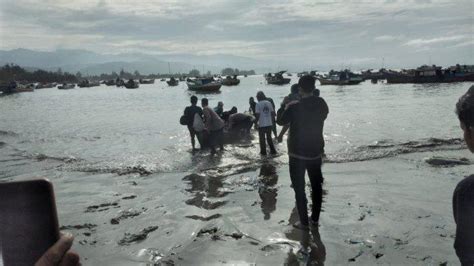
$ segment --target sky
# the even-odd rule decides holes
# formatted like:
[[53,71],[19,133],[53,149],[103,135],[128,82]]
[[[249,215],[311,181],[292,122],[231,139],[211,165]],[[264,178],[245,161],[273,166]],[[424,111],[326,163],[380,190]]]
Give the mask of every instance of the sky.
[[474,64],[474,0],[431,1],[427,0],[341,1],[318,1],[288,0],[257,1],[243,0],[229,1],[207,0],[203,1],[149,0],[145,1],[111,0],[0,0],[0,49],[5,50],[20,48],[48,51],[59,49],[84,49],[105,54],[136,52],[154,54],[188,54],[201,55],[224,54],[243,56],[261,60],[269,60],[283,66],[318,66],[325,65],[346,67],[369,66],[373,68],[415,66],[426,64],[451,65],[457,63]]

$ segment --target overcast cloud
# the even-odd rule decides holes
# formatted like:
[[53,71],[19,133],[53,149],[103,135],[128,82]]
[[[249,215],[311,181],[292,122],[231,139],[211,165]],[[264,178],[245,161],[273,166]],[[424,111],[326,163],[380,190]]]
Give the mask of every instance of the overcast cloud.
[[54,50],[59,48],[82,49],[103,53],[138,52],[156,54],[186,53],[199,55],[228,54],[274,61],[281,65],[322,65],[367,66],[380,67],[384,57],[385,65],[391,67],[414,66],[429,62],[444,65],[459,63],[474,63],[474,0],[448,1],[273,1],[219,1],[215,0],[197,1],[180,1],[166,0],[154,1],[102,0],[98,1],[82,0],[0,0],[0,49],[25,48],[39,50]]

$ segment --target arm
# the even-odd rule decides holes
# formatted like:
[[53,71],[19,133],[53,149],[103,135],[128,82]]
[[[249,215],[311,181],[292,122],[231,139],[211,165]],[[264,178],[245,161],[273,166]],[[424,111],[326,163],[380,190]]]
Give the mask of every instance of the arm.
[[277,115],[277,124],[281,125],[281,126],[289,124],[291,121],[291,113],[293,108],[290,106],[283,106],[278,110]]

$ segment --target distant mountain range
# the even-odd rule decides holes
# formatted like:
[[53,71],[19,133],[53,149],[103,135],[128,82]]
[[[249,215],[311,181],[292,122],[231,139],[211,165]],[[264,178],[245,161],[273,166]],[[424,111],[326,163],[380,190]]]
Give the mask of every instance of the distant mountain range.
[[129,72],[138,71],[143,74],[162,73],[168,73],[168,62],[172,73],[187,73],[194,68],[205,72],[220,73],[221,70],[226,67],[238,68],[244,70],[254,70],[261,73],[268,71],[268,66],[273,66],[272,62],[253,59],[245,57],[221,54],[213,55],[201,55],[203,56],[184,54],[162,55],[151,55],[139,53],[107,54],[101,54],[85,50],[74,50],[62,49],[50,52],[38,51],[20,48],[12,50],[0,50],[0,64],[13,63],[28,69],[41,69],[55,71],[60,68],[65,72],[75,73],[79,71],[84,75],[95,75],[103,73],[119,72],[122,69]]

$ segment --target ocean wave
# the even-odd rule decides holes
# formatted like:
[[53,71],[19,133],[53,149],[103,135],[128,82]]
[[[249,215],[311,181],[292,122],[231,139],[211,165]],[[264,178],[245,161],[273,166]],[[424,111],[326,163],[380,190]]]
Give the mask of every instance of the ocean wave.
[[0,136],[18,136],[18,134],[12,131],[4,130],[0,130]]
[[325,160],[326,163],[338,163],[353,162],[373,160],[393,157],[404,154],[436,151],[465,149],[466,146],[463,140],[459,138],[450,138],[446,139],[436,138],[428,138],[414,141],[400,142],[395,142],[386,140],[377,142],[371,145],[366,145],[348,149],[332,154],[327,154]]
[[47,160],[58,161],[66,163],[72,163],[82,161],[82,159],[77,158],[73,156],[59,157],[55,156],[51,156],[41,153],[37,153],[33,154],[24,154],[23,157],[36,160],[39,161],[45,161]]

